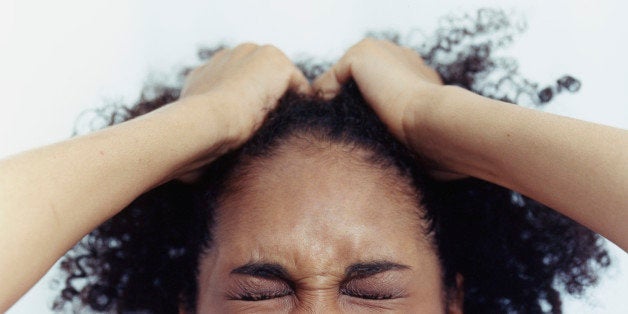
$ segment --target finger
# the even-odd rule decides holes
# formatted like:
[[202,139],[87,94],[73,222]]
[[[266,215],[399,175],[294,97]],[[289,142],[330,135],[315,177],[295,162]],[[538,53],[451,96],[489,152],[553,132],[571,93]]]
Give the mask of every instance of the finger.
[[295,69],[291,76],[289,85],[289,89],[299,94],[306,95],[313,95],[313,89],[310,83],[305,76],[299,69]]
[[330,99],[337,95],[343,84],[347,82],[352,77],[351,64],[346,54],[334,65],[326,72],[317,78],[312,85],[313,90],[325,99]]

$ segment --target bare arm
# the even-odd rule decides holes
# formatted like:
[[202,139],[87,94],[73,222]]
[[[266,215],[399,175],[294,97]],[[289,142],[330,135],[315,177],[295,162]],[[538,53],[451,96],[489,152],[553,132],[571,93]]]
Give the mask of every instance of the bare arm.
[[438,91],[437,102],[426,112],[417,110],[414,117],[406,120],[408,141],[413,148],[428,155],[442,167],[458,173],[468,174],[515,190],[555,209],[606,237],[624,249],[628,249],[628,171],[628,131],[515,106],[483,97],[457,87],[445,87]]
[[289,87],[304,93],[309,91],[309,84],[298,69],[276,48],[246,44],[231,50],[221,51],[210,61],[190,74],[181,99],[147,115],[89,135],[23,153],[0,161],[0,273],[0,312],[4,312],[44,274],[48,268],[82,237],[101,223],[118,212],[142,193],[164,182],[185,175],[245,141],[263,121],[266,113]]
[[447,177],[474,176],[518,191],[549,206],[606,237],[624,249],[628,249],[628,190],[628,135],[627,131],[523,108],[483,97],[457,87],[442,86],[437,74],[423,63],[419,55],[410,49],[399,47],[389,42],[367,39],[352,47],[340,61],[314,83],[314,88],[332,97],[344,82],[351,78],[355,80],[365,98],[395,135],[408,146],[434,162],[438,174],[449,173]]

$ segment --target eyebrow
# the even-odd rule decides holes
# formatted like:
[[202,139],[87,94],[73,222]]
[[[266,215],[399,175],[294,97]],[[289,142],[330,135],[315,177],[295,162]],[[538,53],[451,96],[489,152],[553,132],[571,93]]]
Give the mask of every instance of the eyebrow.
[[353,264],[345,269],[345,280],[361,279],[373,276],[377,274],[393,270],[407,270],[411,268],[410,266],[396,263],[388,261],[371,261],[373,262],[357,263]]
[[[373,261],[369,262],[355,263],[346,268],[345,273],[345,281],[370,277],[377,274],[393,270],[406,270],[411,268],[409,266],[388,261]],[[245,275],[262,278],[275,279],[280,279],[289,282],[293,282],[287,270],[279,264],[274,263],[252,262],[236,268],[231,271],[231,274]]]
[[286,269],[282,266],[278,264],[272,263],[266,263],[252,262],[236,268],[231,271],[231,274],[235,274],[246,275],[256,277],[274,279],[280,279],[286,281],[292,281]]

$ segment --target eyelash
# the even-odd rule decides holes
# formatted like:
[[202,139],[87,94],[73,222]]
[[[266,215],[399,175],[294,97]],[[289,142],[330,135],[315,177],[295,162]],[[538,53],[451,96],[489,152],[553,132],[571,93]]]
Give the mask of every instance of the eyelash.
[[239,293],[232,297],[230,297],[231,300],[250,301],[262,301],[272,299],[279,298],[294,294],[292,291],[285,291],[287,292],[271,293]]
[[[295,294],[291,290],[290,292],[278,293],[261,293],[257,294],[249,293],[241,293],[234,296],[229,298],[233,300],[248,301],[262,301],[272,299],[279,298]],[[361,293],[357,291],[353,291],[346,289],[342,289],[341,293],[348,296],[353,297],[370,300],[387,300],[396,298],[391,294],[375,294]]]
[[362,293],[358,291],[352,289],[348,289],[344,288],[346,289],[341,289],[341,293],[348,296],[353,297],[370,300],[385,300],[394,299],[395,297],[394,295],[390,294],[365,293]]

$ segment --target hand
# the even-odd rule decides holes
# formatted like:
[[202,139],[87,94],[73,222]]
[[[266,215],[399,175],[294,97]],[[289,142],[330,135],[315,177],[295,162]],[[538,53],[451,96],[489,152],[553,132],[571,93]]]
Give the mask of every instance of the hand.
[[[332,98],[338,93],[344,83],[353,78],[357,84],[363,96],[392,133],[401,141],[412,148],[410,133],[419,131],[417,127],[422,123],[415,118],[425,116],[431,106],[435,101],[430,92],[442,86],[442,82],[438,73],[426,65],[418,53],[408,48],[402,47],[388,41],[372,39],[368,38],[351,47],[343,57],[325,73],[320,76],[313,84],[313,88],[325,98]],[[431,172],[434,177],[445,180],[457,179],[465,176],[451,172],[446,169],[438,169],[438,165],[434,165]]]
[[[226,131],[225,138],[222,142],[227,143],[225,150],[233,149],[244,143],[261,125],[269,111],[276,107],[279,99],[289,90],[304,94],[312,94],[311,86],[303,74],[288,58],[285,54],[275,47],[267,45],[261,46],[254,44],[249,43],[240,45],[233,49],[222,49],[204,64],[189,73],[181,93],[181,99],[195,97],[207,97],[214,98],[219,97],[229,104],[221,108],[212,108],[212,114],[218,114],[221,119],[226,122],[224,127]],[[216,158],[213,154],[195,162],[184,169],[178,176],[181,181],[193,181],[197,176],[197,169]]]
[[389,41],[367,38],[350,48],[344,56],[324,74],[317,78],[313,85],[314,89],[326,98],[331,98],[337,94],[344,83],[353,78],[356,82],[363,96],[393,133],[402,141],[406,142],[403,127],[403,118],[410,106],[421,106],[421,99],[416,97],[416,91],[421,87],[430,88],[442,85],[439,75],[425,64],[419,54],[410,49],[396,45]]
[[240,45],[233,49],[222,49],[204,64],[189,73],[181,93],[181,98],[199,95],[218,93],[233,100],[225,110],[237,114],[232,117],[238,119],[237,124],[242,127],[240,144],[249,137],[260,126],[268,111],[272,110],[286,91],[290,89],[303,94],[311,94],[310,84],[301,71],[288,59],[286,55],[274,46],[267,45],[261,46],[250,43]]

